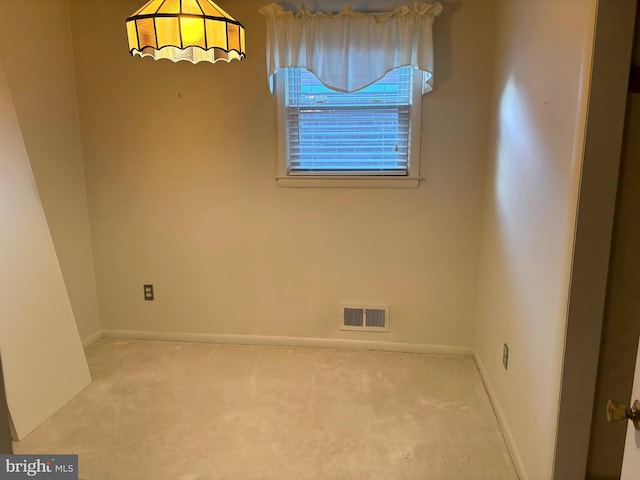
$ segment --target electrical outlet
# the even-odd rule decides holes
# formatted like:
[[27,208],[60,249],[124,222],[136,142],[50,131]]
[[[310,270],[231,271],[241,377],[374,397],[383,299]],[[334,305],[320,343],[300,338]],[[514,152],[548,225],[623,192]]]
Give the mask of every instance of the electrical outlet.
[[154,288],[152,284],[146,284],[142,287],[144,287],[144,300],[147,301],[153,301],[154,299]]
[[503,366],[506,370],[508,369],[509,359],[509,348],[506,342],[503,346],[503,356],[502,360]]

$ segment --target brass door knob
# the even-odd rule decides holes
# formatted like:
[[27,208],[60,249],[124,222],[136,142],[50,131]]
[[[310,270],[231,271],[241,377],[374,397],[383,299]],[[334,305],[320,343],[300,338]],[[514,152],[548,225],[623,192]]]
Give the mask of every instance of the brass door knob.
[[640,400],[635,400],[631,408],[627,406],[628,405],[618,402],[608,400],[606,410],[607,420],[611,423],[625,422],[627,419],[633,422],[635,429],[640,431]]

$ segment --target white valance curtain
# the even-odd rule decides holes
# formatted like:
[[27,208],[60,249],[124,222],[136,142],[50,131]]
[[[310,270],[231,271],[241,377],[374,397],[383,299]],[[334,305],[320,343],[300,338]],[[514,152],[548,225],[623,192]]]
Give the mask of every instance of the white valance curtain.
[[423,93],[431,91],[433,70],[433,43],[432,26],[434,19],[444,10],[440,3],[415,2],[410,6],[400,6],[389,12],[375,13],[356,12],[347,4],[339,13],[310,12],[304,7],[298,12],[285,11],[279,4],[271,4],[261,8],[259,12],[267,16],[267,64],[270,86],[273,94],[273,77],[278,70],[291,67],[302,67],[311,71],[328,87],[338,91],[350,92],[359,90],[382,78],[389,70],[404,66],[412,66],[423,73]]

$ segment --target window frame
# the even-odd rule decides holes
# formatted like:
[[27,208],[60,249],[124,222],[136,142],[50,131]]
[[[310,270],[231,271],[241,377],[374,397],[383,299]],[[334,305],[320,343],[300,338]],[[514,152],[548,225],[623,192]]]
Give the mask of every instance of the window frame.
[[379,188],[418,188],[422,178],[420,178],[422,117],[422,73],[414,70],[413,74],[412,97],[410,120],[408,167],[406,175],[390,174],[359,174],[351,172],[325,174],[319,173],[290,174],[289,169],[287,129],[287,113],[285,93],[287,69],[281,69],[275,73],[275,85],[277,104],[278,164],[276,180],[279,187],[318,187]]

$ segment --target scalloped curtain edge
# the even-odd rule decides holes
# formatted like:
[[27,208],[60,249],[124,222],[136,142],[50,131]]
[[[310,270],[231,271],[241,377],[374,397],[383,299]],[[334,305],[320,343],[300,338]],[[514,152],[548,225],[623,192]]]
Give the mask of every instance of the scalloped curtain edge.
[[[433,90],[433,40],[432,25],[434,20],[444,9],[440,3],[413,2],[411,6],[399,6],[389,12],[370,13],[354,11],[350,5],[345,5],[338,13],[324,12],[312,12],[303,7],[298,12],[285,11],[282,6],[273,3],[260,8],[259,12],[267,17],[267,71],[270,90],[274,94],[274,76],[281,69],[301,67],[313,72],[324,85],[337,91],[350,92],[359,90],[381,79],[390,70],[404,66],[412,66],[423,73],[422,94]],[[372,52],[371,45],[377,45],[377,52]],[[368,58],[361,57],[363,51]]]

